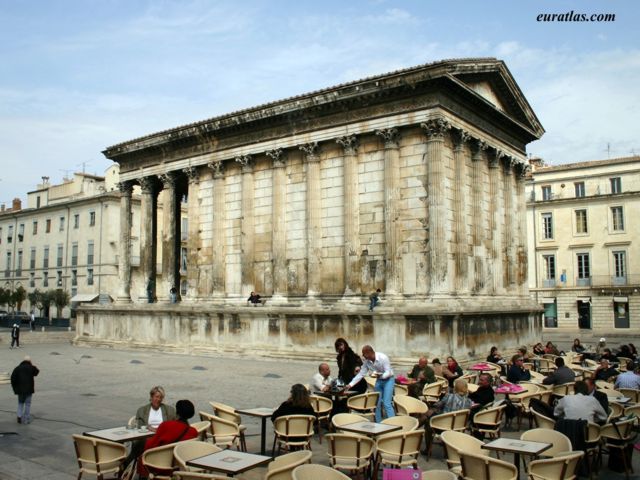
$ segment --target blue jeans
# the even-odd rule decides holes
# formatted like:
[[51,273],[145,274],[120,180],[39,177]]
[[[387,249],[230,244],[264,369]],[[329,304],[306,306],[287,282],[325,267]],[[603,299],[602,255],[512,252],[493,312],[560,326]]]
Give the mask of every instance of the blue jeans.
[[379,423],[382,419],[382,407],[383,405],[388,419],[395,416],[395,414],[392,401],[394,393],[395,381],[394,376],[387,379],[377,379],[374,391],[379,392],[380,395],[375,413],[375,421]]
[[371,298],[370,302],[369,311],[373,311],[374,307],[376,307],[378,303],[378,298]]
[[30,408],[32,395],[30,394],[28,395],[18,395],[18,400],[17,417],[22,419],[22,423],[30,423]]

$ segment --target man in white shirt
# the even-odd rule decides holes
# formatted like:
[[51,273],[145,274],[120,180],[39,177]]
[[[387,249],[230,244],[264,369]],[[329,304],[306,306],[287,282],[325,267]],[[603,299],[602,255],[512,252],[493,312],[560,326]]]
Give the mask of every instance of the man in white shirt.
[[380,393],[375,415],[375,421],[379,423],[382,419],[382,407],[383,405],[388,418],[395,416],[392,400],[394,393],[395,380],[388,356],[383,353],[374,351],[370,345],[365,345],[362,349],[362,355],[364,358],[363,365],[358,373],[345,388],[350,389],[368,374],[376,378],[375,391]]
[[321,363],[318,368],[318,373],[314,374],[311,380],[310,385],[312,392],[316,391],[320,391],[325,392],[330,390],[331,384],[333,380],[330,375],[330,366],[326,363]]
[[607,419],[607,414],[602,407],[599,401],[588,394],[588,389],[584,381],[579,381],[575,383],[575,394],[565,396],[559,400],[554,410],[554,417],[575,420],[586,420],[593,423],[597,422],[602,423]]

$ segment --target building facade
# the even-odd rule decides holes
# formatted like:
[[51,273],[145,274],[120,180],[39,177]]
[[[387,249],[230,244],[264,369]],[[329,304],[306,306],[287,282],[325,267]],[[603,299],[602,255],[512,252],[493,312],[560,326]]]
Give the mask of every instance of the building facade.
[[529,230],[529,285],[532,295],[544,308],[544,338],[557,339],[567,345],[575,336],[590,342],[604,336],[612,341],[633,339],[640,336],[640,246],[639,242],[640,226],[635,217],[640,208],[640,156],[545,167],[541,160],[532,160],[532,173],[527,184],[527,210]]

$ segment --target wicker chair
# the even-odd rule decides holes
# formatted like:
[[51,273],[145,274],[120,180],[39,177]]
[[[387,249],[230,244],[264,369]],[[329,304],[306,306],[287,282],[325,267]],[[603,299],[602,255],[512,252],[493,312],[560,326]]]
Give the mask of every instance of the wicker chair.
[[552,479],[565,480],[574,480],[576,477],[576,469],[580,460],[585,453],[581,451],[573,451],[547,459],[534,460],[530,462],[528,469],[528,475],[531,480],[548,480]]
[[394,404],[396,411],[396,415],[407,415],[411,416],[415,415],[418,416],[426,414],[428,408],[426,403],[422,401],[412,397],[408,396],[395,396],[394,399]]
[[636,420],[634,418],[614,423],[608,423],[600,427],[600,434],[604,444],[604,449],[605,453],[610,453],[614,449],[621,450],[621,457],[624,465],[626,478],[629,479],[629,471],[633,472],[632,465],[627,461],[627,457],[625,451],[627,445],[633,441],[633,427]]
[[328,454],[330,458],[330,466],[338,470],[348,471],[351,476],[361,473],[367,478],[370,476],[375,443],[373,439],[362,435],[352,434],[327,434],[326,438],[328,442]]
[[532,409],[531,412],[533,416],[534,421],[538,428],[551,429],[552,431],[555,427],[555,420],[546,416],[545,416],[538,412]]
[[457,431],[446,431],[441,434],[441,439],[443,443],[446,457],[449,470],[458,476],[462,474],[462,469],[460,461],[460,453],[463,452],[479,455],[489,455],[490,451],[482,448],[483,442],[473,436]]
[[370,421],[370,418],[358,414],[352,413],[340,413],[333,416],[331,420],[332,427],[335,432],[340,432],[340,426],[365,421]]
[[366,393],[350,397],[347,401],[347,405],[351,413],[356,413],[364,416],[372,420],[375,418],[375,412],[380,395],[379,392],[366,392]]
[[276,418],[273,425],[274,431],[274,440],[272,452],[272,457],[275,456],[276,446],[277,444],[279,454],[283,449],[289,451],[307,449],[311,450],[311,437],[314,435],[313,426],[315,422],[315,416],[307,415],[289,415]]
[[228,420],[203,412],[198,412],[202,421],[206,420],[210,422],[210,430],[207,432],[215,445],[224,449],[235,447],[240,450],[242,446],[240,439],[240,428],[236,422]]
[[517,480],[518,476],[517,468],[513,464],[484,455],[476,455],[471,453],[461,452],[460,456],[460,460],[462,468],[462,473],[461,478],[468,480]]
[[551,443],[551,447],[543,452],[541,456],[546,456],[551,457],[559,453],[572,451],[572,445],[570,440],[567,436],[560,432],[543,428],[536,428],[523,432],[520,437],[521,440],[538,442]]
[[322,396],[314,395],[310,395],[310,402],[313,408],[316,418],[316,424],[318,435],[319,443],[322,443],[322,436],[321,425],[323,421],[328,425],[330,416],[333,409],[333,401],[330,399]]
[[423,400],[429,405],[431,405],[436,402],[440,400],[444,390],[443,383],[438,381],[433,383],[427,384],[423,387],[421,398]]
[[506,404],[500,406],[481,410],[475,414],[472,421],[471,430],[488,436],[491,438],[500,438],[500,430],[504,412],[506,408]]
[[[460,431],[464,431],[467,427],[470,411],[469,409],[464,409],[432,416],[429,420],[429,424],[434,437],[438,436],[443,432],[449,430]],[[429,458],[431,454],[434,438],[427,438],[427,457]]]
[[308,450],[301,450],[299,451],[292,452],[276,457],[268,466],[268,470],[264,480],[291,480],[293,471],[297,466],[309,463],[311,460],[312,452]]
[[330,467],[314,464],[307,464],[296,467],[293,471],[292,474],[292,480],[352,480],[348,476]]
[[187,467],[187,462],[193,459],[221,451],[221,448],[208,442],[193,440],[180,442],[174,446],[173,454],[175,462],[182,471],[202,471],[191,467]]
[[376,458],[373,478],[377,478],[377,473],[381,465],[387,465],[396,468],[403,468],[412,467],[417,470],[418,465],[417,461],[424,432],[420,430],[396,433],[379,438],[376,443]]
[[175,471],[174,449],[177,443],[172,443],[144,451],[141,457],[141,461],[148,471],[148,479],[151,480],[155,479],[162,480],[171,480],[174,469]]
[[217,402],[210,401],[209,403],[214,410],[214,414],[218,417],[235,423],[238,425],[241,450],[246,452],[247,451],[245,434],[246,430],[246,426],[241,423],[241,416],[236,412],[235,408],[225,404]]
[[173,478],[177,480],[228,480],[229,477],[208,473],[201,472],[183,471],[175,471],[173,474]]
[[125,446],[121,444],[82,435],[72,435],[73,439],[78,463],[79,471],[78,480],[85,474],[94,475],[101,479],[105,475],[115,475],[119,478],[122,473],[124,466],[124,462],[127,455]]

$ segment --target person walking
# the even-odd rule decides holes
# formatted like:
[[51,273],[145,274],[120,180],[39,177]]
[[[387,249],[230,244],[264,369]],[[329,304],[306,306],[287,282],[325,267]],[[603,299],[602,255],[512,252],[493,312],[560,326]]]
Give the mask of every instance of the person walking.
[[11,332],[11,336],[12,342],[10,347],[11,349],[15,346],[14,345],[18,348],[20,348],[20,343],[19,339],[20,335],[20,328],[19,324],[13,324],[13,326]]
[[369,311],[373,311],[374,308],[378,305],[379,301],[379,294],[381,293],[381,289],[378,288],[378,289],[369,296],[370,301],[369,310]]
[[31,404],[32,396],[34,392],[34,377],[39,374],[39,369],[33,365],[29,356],[25,356],[23,361],[13,370],[11,377],[11,383],[14,393],[18,396],[17,419],[17,423],[28,424],[31,422],[30,408]]
[[30,328],[33,333],[35,330],[35,314],[34,310],[32,310],[30,316]]

